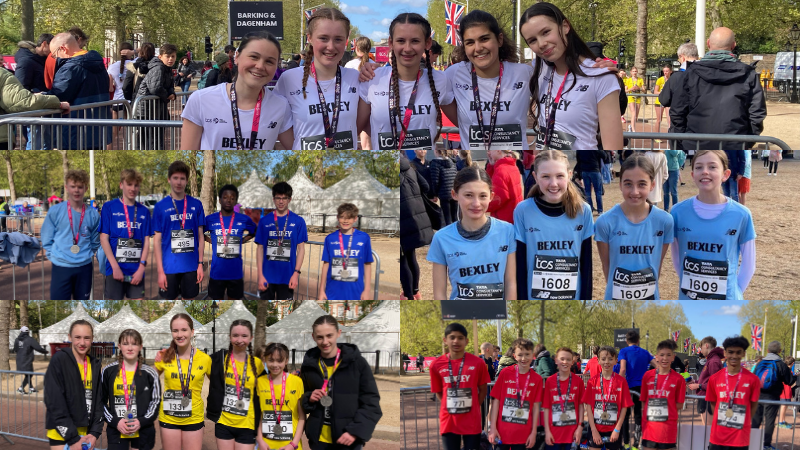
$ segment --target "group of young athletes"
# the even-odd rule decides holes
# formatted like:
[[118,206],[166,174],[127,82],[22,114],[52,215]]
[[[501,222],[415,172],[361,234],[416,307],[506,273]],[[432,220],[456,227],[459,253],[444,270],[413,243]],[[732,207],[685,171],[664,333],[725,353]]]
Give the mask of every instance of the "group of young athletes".
[[[141,300],[144,295],[144,280],[152,236],[158,275],[159,295],[165,299],[192,299],[198,296],[204,276],[204,242],[211,244],[209,299],[242,299],[244,295],[243,245],[254,239],[257,246],[258,292],[263,300],[291,300],[298,285],[306,253],[307,229],[304,219],[289,209],[293,193],[292,187],[286,182],[276,183],[272,189],[275,210],[256,221],[243,212],[234,211],[240,194],[234,185],[224,185],[219,192],[220,211],[205,215],[201,201],[185,193],[190,168],[182,161],[175,161],[168,168],[169,195],[155,205],[152,216],[147,208],[137,201],[143,177],[136,169],[123,169],[120,179],[121,198],[104,203],[100,214],[82,202],[90,178],[83,170],[72,170],[67,173],[65,182],[69,200],[51,209],[42,228],[43,245],[54,266],[51,299],[88,299],[92,281],[92,258],[99,247],[98,256],[106,256],[101,270],[105,276],[105,298],[121,300],[126,297]],[[319,298],[330,300],[372,299],[371,266],[373,259],[370,235],[354,228],[359,213],[358,206],[345,202],[337,208],[339,229],[326,237],[320,258],[323,262],[319,285]]]
[[351,21],[337,8],[318,8],[308,20],[304,65],[282,73],[273,92],[266,88],[280,63],[281,45],[270,33],[254,32],[243,37],[234,57],[239,73],[232,82],[197,91],[189,99],[183,114],[182,149],[272,149],[277,139],[286,149],[356,149],[361,131],[369,134],[372,149],[432,149],[439,137],[443,113],[459,130],[462,149],[529,149],[527,130],[529,113],[535,120],[536,149],[597,149],[600,139],[606,148],[623,148],[623,138],[619,120],[619,83],[611,62],[594,62],[596,57],[557,7],[547,2],[534,4],[523,13],[519,26],[522,37],[536,56],[534,64],[520,64],[513,36],[503,31],[493,15],[476,9],[463,16],[459,30],[461,42],[457,51],[460,60],[442,73],[431,68],[429,51],[432,45],[430,22],[417,13],[401,13],[389,25],[390,65],[376,69],[374,64],[362,63],[360,71],[340,66],[348,41]]
[[[514,365],[505,368],[498,374],[490,394],[490,406],[486,418],[481,408],[489,392],[490,375],[484,359],[465,352],[469,341],[466,328],[458,323],[450,323],[445,330],[443,342],[449,351],[430,365],[431,390],[441,401],[439,416],[442,441],[445,450],[476,450],[481,448],[481,433],[488,418],[488,440],[500,450],[521,450],[540,447],[543,439],[545,450],[572,450],[585,444],[589,449],[619,450],[622,446],[621,434],[628,411],[634,404],[626,378],[613,371],[619,353],[614,347],[602,346],[597,353],[601,373],[592,373],[586,384],[579,374],[572,373],[573,351],[563,346],[553,354],[558,372],[545,380],[531,368],[534,344],[528,339],[517,339],[512,343]],[[749,447],[750,417],[759,400],[761,381],[741,364],[749,343],[744,337],[736,336],[723,341],[727,367],[711,376],[705,398],[712,416],[709,450],[741,450]],[[658,344],[652,370],[645,372],[640,391],[642,434],[640,448],[651,450],[677,449],[679,413],[685,401],[686,385],[684,378],[670,367],[676,356],[677,343],[666,339]]]
[[[459,220],[435,233],[426,258],[432,263],[433,296],[435,300],[592,299],[592,239],[593,235],[604,273],[605,299],[638,300],[673,298],[684,300],[741,300],[755,271],[755,232],[751,211],[721,193],[721,184],[730,177],[726,153],[720,150],[698,151],[692,162],[691,176],[698,190],[696,195],[674,206],[669,213],[650,204],[647,198],[655,186],[655,170],[651,161],[637,152],[623,160],[619,173],[619,185],[624,201],[594,220],[591,208],[582,198],[573,182],[568,157],[559,150],[538,151],[532,170],[536,184],[514,210],[513,224],[485,215],[494,196],[490,177],[475,164],[458,171],[451,194],[461,210]],[[679,293],[661,293],[659,283],[664,258],[669,250],[679,281]],[[502,158],[504,150],[491,150],[494,160]],[[447,293],[448,279],[452,289]]]
[[[328,315],[319,317],[313,324],[312,334],[317,346],[306,352],[298,374],[288,371],[289,349],[283,343],[269,343],[253,350],[253,324],[246,320],[235,320],[230,327],[230,346],[209,356],[195,347],[192,317],[182,313],[174,316],[170,323],[172,341],[169,348],[158,353],[154,366],[146,365],[142,356],[143,338],[137,330],[127,329],[120,333],[118,359],[104,366],[90,352],[93,340],[93,326],[85,320],[72,322],[68,336],[71,346],[54,354],[45,373],[45,424],[51,450],[93,450],[105,427],[108,450],[151,450],[155,447],[157,422],[163,449],[201,450],[205,417],[215,423],[216,444],[219,450],[266,450],[302,450],[302,436],[304,432],[312,450],[358,450],[369,440],[382,414],[378,389],[369,365],[354,345],[337,342],[341,335],[336,319]],[[203,387],[207,377],[209,381],[207,398],[203,400]]]

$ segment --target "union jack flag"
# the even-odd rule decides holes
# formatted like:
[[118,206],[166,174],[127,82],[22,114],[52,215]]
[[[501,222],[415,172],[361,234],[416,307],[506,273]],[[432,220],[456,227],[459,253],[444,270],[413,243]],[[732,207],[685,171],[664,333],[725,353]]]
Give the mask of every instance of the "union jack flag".
[[697,348],[697,344],[692,342],[691,347],[692,354],[695,354],[699,353]]
[[306,18],[306,22],[308,22],[315,11],[323,6],[324,5],[318,5],[320,6],[316,6],[310,9],[306,9],[304,12]]
[[462,16],[465,9],[465,5],[458,4],[449,0],[445,0],[445,13],[446,35],[445,43],[453,45],[460,45],[461,41],[458,33]]
[[755,324],[751,324],[751,335],[752,345],[753,349],[758,352],[762,350],[762,341],[763,327]]
[[431,36],[430,36],[433,40],[435,37],[435,30],[432,30],[431,32]]
[[680,333],[680,330],[671,332],[672,338],[675,342],[678,342],[679,337]]
[[355,50],[356,46],[356,39],[354,39],[350,41],[350,46],[352,50]]
[[684,342],[684,352],[686,352],[689,350],[690,344],[690,338],[686,338]]

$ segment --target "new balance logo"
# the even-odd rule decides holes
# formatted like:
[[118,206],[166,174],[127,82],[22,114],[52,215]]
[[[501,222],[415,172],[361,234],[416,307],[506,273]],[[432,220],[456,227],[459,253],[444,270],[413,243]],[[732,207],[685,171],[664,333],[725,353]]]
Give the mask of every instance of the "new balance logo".
[[581,231],[583,229],[584,225],[579,225],[576,227],[576,231]]
[[577,89],[577,91],[584,92],[588,90],[589,86],[590,85],[580,85]]
[[664,233],[663,231],[657,231],[654,236],[658,237],[662,237]]
[[731,236],[735,236],[737,232],[737,230],[735,229],[730,229],[724,234]]
[[627,236],[629,235],[625,232],[623,231],[619,231],[615,233],[615,235],[620,236]]
[[499,250],[497,251],[502,252],[506,252],[508,251],[508,247],[507,245],[505,246],[500,246]]
[[512,90],[521,89],[523,88],[523,82],[518,82],[513,85]]
[[529,229],[528,227],[528,232],[540,232],[541,230],[535,227],[530,227]]

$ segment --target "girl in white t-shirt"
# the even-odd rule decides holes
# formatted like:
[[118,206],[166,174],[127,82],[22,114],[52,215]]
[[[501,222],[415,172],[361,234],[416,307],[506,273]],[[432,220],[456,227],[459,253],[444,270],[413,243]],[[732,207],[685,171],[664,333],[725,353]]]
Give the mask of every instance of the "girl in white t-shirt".
[[[377,69],[372,80],[361,84],[358,120],[359,129],[370,129],[371,148],[376,150],[403,149],[432,150],[439,135],[442,125],[440,104],[450,104],[453,100],[453,92],[444,73],[433,70],[430,65],[431,25],[424,17],[415,13],[404,13],[397,16],[391,23],[389,30],[389,44],[392,50],[391,65]],[[427,69],[419,69],[424,54]]]
[[619,84],[615,75],[604,68],[594,69],[592,62],[593,54],[576,32],[569,21],[557,7],[551,3],[541,2],[529,7],[520,18],[520,31],[527,44],[536,56],[530,90],[533,98],[531,108],[537,135],[537,149],[582,150],[598,149],[597,135],[598,124],[603,147],[609,149],[623,148],[623,137],[620,125]]
[[307,31],[308,46],[304,59],[304,66],[288,70],[282,74],[274,91],[288,98],[295,121],[293,149],[313,150],[328,149],[356,149],[358,136],[356,124],[359,97],[358,90],[358,71],[340,67],[339,63],[345,50],[350,28],[350,20],[336,8],[320,8],[314,12],[308,22]]
[[[370,59],[369,54],[372,44],[370,39],[364,36],[361,36],[354,41],[355,48],[354,48],[357,58],[354,58],[346,63],[344,67],[351,69],[360,70],[365,63],[374,63],[373,59]],[[365,150],[372,150],[373,148],[370,141],[370,137],[368,133],[362,130],[360,133],[361,148]]]
[[266,85],[272,80],[280,61],[281,47],[276,38],[269,33],[260,31],[248,33],[242,40],[234,56],[239,71],[232,83],[225,83],[197,91],[189,98],[182,114],[183,124],[181,143],[181,150],[230,149],[273,150],[277,139],[285,149],[290,149],[294,139],[292,113],[286,98],[267,89]]

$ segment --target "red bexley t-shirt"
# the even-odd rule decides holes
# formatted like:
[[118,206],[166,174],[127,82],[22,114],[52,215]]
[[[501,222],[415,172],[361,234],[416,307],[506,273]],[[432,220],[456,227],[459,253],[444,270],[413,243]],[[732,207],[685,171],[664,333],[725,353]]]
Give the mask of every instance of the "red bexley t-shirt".
[[[527,373],[519,375],[520,396],[525,393],[521,400],[529,403],[529,416],[525,424],[511,423],[502,421],[502,413],[506,397],[517,400],[517,375],[518,365],[503,369],[499,374],[491,391],[491,397],[499,400],[499,410],[497,420],[497,430],[501,437],[503,443],[508,445],[525,444],[533,429],[533,415],[534,403],[542,403],[543,378],[532,369],[529,369]],[[523,386],[530,375],[527,387]]]
[[[643,439],[659,443],[670,444],[677,444],[677,427],[678,417],[677,404],[685,402],[685,379],[676,372],[671,369],[668,375],[658,375],[658,386],[654,386],[656,370],[652,369],[643,374],[641,394]],[[656,403],[662,403],[665,399],[668,409],[668,419],[664,421],[649,421],[647,416],[648,404],[652,399]]]
[[[448,366],[449,354],[445,354],[433,361],[430,367],[431,391],[436,394],[442,394],[442,399],[440,409],[440,434],[451,433],[462,435],[471,435],[480,434],[482,430],[481,423],[481,409],[478,394],[478,387],[487,385],[490,381],[487,365],[482,358],[469,354],[465,354],[464,358],[452,361],[453,380],[450,379]],[[447,389],[455,386],[454,380],[458,375],[461,364],[465,364],[461,373],[461,378],[457,388],[462,389],[468,388],[472,390],[472,406],[469,412],[461,414],[451,414],[447,412]]]
[[[633,405],[627,381],[617,373],[613,373],[611,380],[603,380],[604,394],[601,389],[601,383],[602,373],[599,373],[592,377],[587,384],[583,399],[583,403],[589,405],[589,412],[594,415],[594,409],[596,401],[600,406],[605,399],[607,405],[612,404],[616,404],[617,408],[617,419],[618,421],[623,408],[629,408]],[[602,425],[598,424],[595,418],[596,427],[599,432],[611,432],[615,429],[615,424],[607,425]]]
[[729,401],[728,388],[732,392],[735,387],[738,374],[734,376],[728,375],[727,369],[720,370],[709,378],[708,386],[706,394],[706,401],[715,403],[715,408],[711,430],[710,443],[734,447],[748,447],[750,440],[751,404],[759,399],[761,383],[758,377],[743,367],[741,372],[741,379],[735,394],[734,405],[743,405],[745,409],[744,426],[740,429],[718,425],[718,418],[720,403]]
[[545,382],[545,387],[542,408],[549,410],[544,412],[545,420],[547,420],[555,444],[572,444],[574,435],[579,423],[582,423],[582,418],[576,418],[576,424],[569,426],[553,426],[552,415],[553,404],[562,405],[564,398],[559,397],[557,383],[560,383],[561,393],[568,403],[573,403],[576,415],[584,395],[584,384],[581,376],[574,374],[570,374],[571,379],[571,387],[569,387],[570,381],[569,379],[562,381],[558,380],[558,372],[548,378]]
[[601,373],[602,369],[598,361],[597,356],[595,356],[588,361],[586,366],[585,373],[587,373],[592,377],[600,373]]

